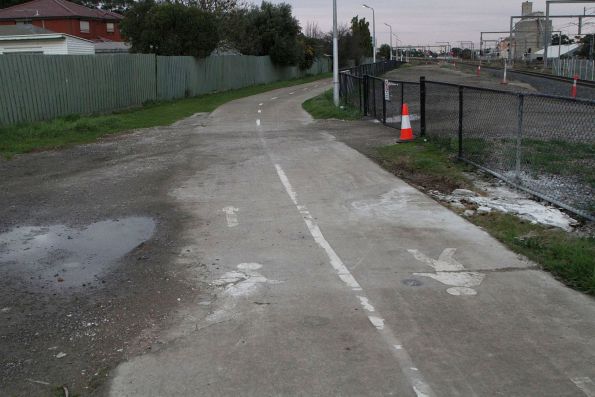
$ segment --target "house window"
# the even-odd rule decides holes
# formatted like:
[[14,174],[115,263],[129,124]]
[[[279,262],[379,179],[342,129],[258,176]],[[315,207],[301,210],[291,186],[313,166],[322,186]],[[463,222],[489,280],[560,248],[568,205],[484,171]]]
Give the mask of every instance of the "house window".
[[109,23],[105,24],[107,25],[107,32],[110,33],[114,33],[114,23]]
[[89,21],[82,21],[81,19],[80,24],[80,29],[81,33],[88,33],[90,32],[90,28]]

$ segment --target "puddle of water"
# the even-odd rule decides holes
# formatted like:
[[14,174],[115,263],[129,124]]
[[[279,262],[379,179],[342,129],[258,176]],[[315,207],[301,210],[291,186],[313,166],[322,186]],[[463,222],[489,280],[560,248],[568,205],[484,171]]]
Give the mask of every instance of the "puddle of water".
[[0,270],[17,274],[38,284],[52,283],[59,287],[79,287],[94,280],[118,260],[154,234],[155,223],[151,218],[141,217],[130,217],[117,220],[100,221],[81,229],[75,229],[62,225],[56,225],[40,227],[32,226],[20,227],[0,235]]

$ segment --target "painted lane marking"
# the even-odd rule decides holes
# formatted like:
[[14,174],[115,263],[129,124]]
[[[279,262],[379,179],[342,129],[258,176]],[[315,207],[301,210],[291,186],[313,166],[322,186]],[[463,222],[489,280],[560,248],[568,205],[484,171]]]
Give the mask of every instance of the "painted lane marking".
[[[287,193],[301,215],[310,233],[317,244],[324,250],[328,257],[331,265],[343,282],[354,291],[362,291],[361,287],[334,250],[325,238],[316,222],[306,207],[299,204],[296,193],[282,167],[278,164],[274,164],[278,175]],[[399,340],[388,325],[385,325],[385,320],[379,316],[368,316],[368,319],[389,346],[402,372],[408,380],[417,397],[434,397],[435,394],[418,369],[413,365],[413,361]],[[367,297],[358,294],[357,296],[363,308],[368,311],[376,311]],[[261,137],[264,146],[266,147],[266,141]]]
[[417,250],[407,250],[417,260],[426,264],[434,269],[436,273],[413,273],[413,275],[432,278],[446,285],[451,287],[446,290],[449,294],[457,296],[470,296],[477,295],[477,291],[471,287],[479,287],[485,277],[485,274],[474,272],[466,272],[464,266],[453,257],[457,248],[445,248],[437,260],[429,257]]
[[261,109],[258,109],[258,112],[259,114],[263,112],[262,111]]
[[357,296],[359,299],[361,304],[364,309],[370,312],[375,312],[375,308],[370,304],[368,298],[366,297],[361,296]]
[[275,97],[271,98],[271,100],[277,100],[278,98],[279,97]]
[[361,291],[362,289],[358,283],[353,277],[342,261],[324,237],[320,229],[314,220],[312,216],[305,206],[299,204],[297,200],[297,195],[290,183],[283,169],[277,164],[275,165],[278,175],[288,194],[296,206],[315,241],[326,253],[330,260],[331,266],[335,269],[339,276],[352,290]]
[[259,106],[263,106],[263,103],[259,103]]
[[588,377],[575,377],[570,379],[575,385],[578,388],[588,397],[595,397],[595,383]]
[[294,92],[290,92],[289,95],[293,95],[296,93]]
[[374,316],[368,316],[369,319],[372,324],[375,328],[379,330],[383,330],[385,326],[384,323],[384,319]]
[[256,125],[259,126],[261,125],[261,120],[259,119],[256,120]]
[[229,206],[222,209],[222,210],[226,215],[226,219],[228,227],[232,228],[238,226],[239,224],[238,218],[236,212],[240,211],[238,210],[240,209],[231,206]]

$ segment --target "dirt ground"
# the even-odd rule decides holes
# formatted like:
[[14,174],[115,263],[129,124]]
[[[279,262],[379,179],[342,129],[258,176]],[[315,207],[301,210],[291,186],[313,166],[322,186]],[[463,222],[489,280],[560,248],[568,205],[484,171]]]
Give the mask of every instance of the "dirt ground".
[[425,76],[428,81],[444,82],[454,84],[466,85],[476,87],[509,91],[522,92],[536,92],[537,90],[529,84],[514,80],[509,79],[509,83],[505,85],[501,83],[501,79],[495,77],[487,73],[483,73],[478,77],[471,69],[458,66],[455,68],[451,65],[440,65],[433,64],[429,65],[407,66],[392,71],[386,74],[386,78],[410,82],[419,82],[420,76]]
[[[25,268],[15,269],[16,260],[10,261],[11,243],[0,245],[0,396],[20,396],[53,395],[56,386],[66,385],[71,393],[87,395],[103,382],[109,369],[122,360],[152,348],[157,330],[168,322],[178,305],[191,295],[195,297],[201,294],[177,275],[180,269],[171,266],[183,243],[176,234],[185,221],[185,214],[172,205],[167,193],[169,187],[187,174],[185,165],[192,154],[192,139],[170,128],[159,128],[109,138],[97,144],[80,146],[65,150],[17,156],[11,160],[0,159],[0,235],[5,242],[10,231],[15,238],[15,244],[30,244],[32,258]],[[63,249],[71,243],[73,252],[83,250],[90,233],[99,234],[105,246],[103,251],[92,255],[80,252],[82,268],[55,267],[56,258],[74,255]],[[116,255],[112,251],[133,249],[109,268],[88,270],[95,259]],[[141,238],[123,243],[118,237],[118,231],[130,225]],[[37,252],[47,238],[54,239],[48,252]]]

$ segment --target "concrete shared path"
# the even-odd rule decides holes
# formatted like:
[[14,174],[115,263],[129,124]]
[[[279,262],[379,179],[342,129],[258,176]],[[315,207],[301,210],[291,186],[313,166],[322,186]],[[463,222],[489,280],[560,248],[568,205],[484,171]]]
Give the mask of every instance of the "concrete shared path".
[[[301,109],[301,102],[329,88],[327,83],[313,83],[243,99],[224,105],[205,119],[191,118],[177,124],[178,129],[193,129],[197,144],[196,162],[212,159],[211,166],[197,172],[169,194],[189,218],[182,237],[188,243],[178,259],[188,270],[188,281],[211,293],[185,305],[175,326],[162,336],[161,346],[119,365],[108,389],[111,396],[404,396],[595,396],[595,301],[568,288],[502,246],[482,230],[454,214],[325,132]],[[210,265],[208,284],[201,281],[196,266],[200,262]]]

